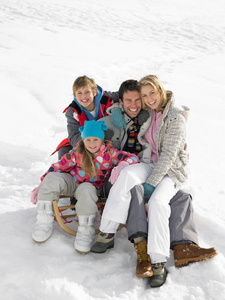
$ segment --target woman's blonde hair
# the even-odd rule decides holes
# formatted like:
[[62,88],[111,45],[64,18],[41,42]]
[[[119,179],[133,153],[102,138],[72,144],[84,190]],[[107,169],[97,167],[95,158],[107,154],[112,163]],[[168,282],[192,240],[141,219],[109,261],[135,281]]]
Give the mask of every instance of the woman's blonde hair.
[[78,89],[84,87],[89,86],[91,88],[93,95],[97,89],[97,85],[94,80],[90,78],[85,75],[83,76],[81,76],[76,79],[73,84],[73,94],[75,98],[75,94]]
[[[78,154],[79,155],[77,156],[82,155],[81,160],[81,164],[83,169],[87,175],[93,178],[94,177],[96,177],[96,167],[94,161],[94,155],[87,150],[84,144],[83,140],[81,140],[76,147],[75,150]],[[104,143],[107,147],[108,141],[102,141],[102,146]],[[110,148],[106,150],[109,154],[111,157],[111,152]]]
[[[173,96],[173,93],[170,91],[166,91],[163,86],[161,81],[159,80],[157,76],[153,75],[148,75],[144,77],[138,82],[138,88],[139,92],[141,91],[141,87],[143,86],[150,85],[154,88],[155,91],[159,92],[161,97],[161,101],[158,108],[159,111],[163,111],[165,107],[169,100],[171,100]],[[147,109],[147,105],[145,104],[143,100],[142,99],[143,108],[146,109]]]

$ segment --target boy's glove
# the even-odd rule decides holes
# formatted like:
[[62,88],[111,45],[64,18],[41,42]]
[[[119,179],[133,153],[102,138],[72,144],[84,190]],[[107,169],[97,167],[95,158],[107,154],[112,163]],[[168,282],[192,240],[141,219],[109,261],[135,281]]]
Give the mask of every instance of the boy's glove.
[[127,162],[123,161],[121,161],[116,168],[115,166],[111,172],[111,175],[109,179],[109,183],[110,181],[113,185],[117,179],[119,175],[121,170],[125,167],[129,165]]
[[155,189],[156,188],[151,185],[147,183],[144,183],[142,184],[144,188],[144,196],[149,199],[154,191]]
[[39,190],[42,185],[42,182],[41,182],[38,187],[37,187],[32,191],[31,196],[31,201],[34,205],[35,204],[37,203],[37,199]]
[[123,129],[126,128],[126,124],[123,116],[121,108],[116,108],[112,110],[111,119],[112,123],[115,127],[119,129]]

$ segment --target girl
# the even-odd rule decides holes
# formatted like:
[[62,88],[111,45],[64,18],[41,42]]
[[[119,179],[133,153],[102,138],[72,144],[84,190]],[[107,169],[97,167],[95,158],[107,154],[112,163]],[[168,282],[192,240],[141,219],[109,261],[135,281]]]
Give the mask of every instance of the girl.
[[[85,75],[79,77],[74,81],[73,86],[73,91],[74,99],[68,107],[63,111],[67,119],[67,124],[68,138],[64,139],[57,147],[53,154],[58,151],[58,159],[61,159],[62,156],[70,151],[74,147],[76,146],[77,142],[81,140],[81,135],[79,131],[79,127],[84,125],[85,120],[97,120],[107,115],[106,109],[111,106],[113,102],[118,102],[118,92],[108,92],[104,91],[100,86],[96,84],[94,80]],[[116,112],[115,108],[114,114],[116,113],[119,120],[124,122],[120,111]]]
[[178,189],[187,179],[186,167],[188,160],[188,155],[186,149],[186,134],[185,125],[189,108],[185,107],[179,108],[175,106],[172,92],[166,91],[158,78],[152,74],[141,79],[138,84],[141,96],[145,109],[149,111],[150,117],[142,126],[138,135],[138,139],[144,150],[140,153],[141,163],[135,166],[131,166],[123,170],[111,190],[101,220],[100,230],[105,233],[115,233],[119,223],[126,223],[127,214],[131,198],[130,191],[133,186],[144,183],[145,194],[150,200],[148,204],[148,254],[150,255],[153,269],[153,275],[150,279],[150,286],[159,286],[159,281],[162,285],[166,279],[166,272],[164,265],[169,255],[170,244],[169,227],[170,206],[169,205],[170,200],[176,193]]
[[104,131],[108,129],[103,121],[93,121],[85,121],[84,126],[79,129],[82,135],[82,139],[75,148],[63,156],[61,160],[53,164],[41,178],[42,183],[38,192],[38,187],[36,190],[36,194],[38,193],[37,212],[37,220],[32,233],[32,238],[37,242],[44,242],[51,236],[53,229],[53,219],[52,200],[58,200],[61,194],[68,196],[74,194],[77,200],[76,209],[79,224],[75,244],[75,248],[78,252],[85,253],[89,252],[91,244],[95,235],[94,224],[97,208],[96,203],[98,199],[97,191],[101,190],[105,179],[108,178],[113,167],[118,165],[118,168],[113,171],[111,176],[115,176],[120,170],[129,164],[134,164],[138,162],[137,156],[123,151],[119,151],[113,148],[110,143],[104,145]]

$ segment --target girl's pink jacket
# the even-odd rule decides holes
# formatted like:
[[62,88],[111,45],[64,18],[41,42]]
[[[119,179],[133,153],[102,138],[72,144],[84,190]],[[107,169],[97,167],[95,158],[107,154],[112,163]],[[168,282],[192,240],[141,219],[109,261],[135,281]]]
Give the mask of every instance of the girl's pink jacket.
[[105,179],[109,177],[112,169],[116,166],[122,161],[124,161],[131,165],[140,162],[137,156],[128,152],[122,151],[113,148],[110,142],[107,146],[103,145],[101,147],[99,153],[95,156],[94,161],[96,169],[97,176],[92,178],[87,175],[83,169],[81,165],[81,159],[82,155],[77,153],[76,151],[72,150],[68,153],[63,156],[59,162],[53,163],[46,173],[41,177],[42,181],[46,175],[51,172],[66,172],[71,174],[75,181],[75,182],[79,184],[85,182],[89,182],[93,184],[97,189],[101,189],[103,185]]

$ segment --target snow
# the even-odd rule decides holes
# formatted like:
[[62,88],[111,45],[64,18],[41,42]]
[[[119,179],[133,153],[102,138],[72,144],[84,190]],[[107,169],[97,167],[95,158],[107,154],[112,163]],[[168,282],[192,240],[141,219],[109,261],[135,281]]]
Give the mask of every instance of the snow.
[[[225,124],[224,115],[225,41],[224,0],[182,0],[150,0],[116,0],[112,1],[70,0],[0,0],[0,90],[1,100],[0,123],[0,220],[1,236],[0,259],[0,289],[2,299],[16,300],[75,299],[144,299],[181,299],[198,300],[225,299],[225,204],[224,171],[225,167],[224,138]],[[31,234],[36,215],[36,208],[30,201],[30,194],[33,188],[39,184],[39,178],[52,162],[57,161],[57,154],[50,156],[56,146],[66,135],[66,120],[62,112],[72,99],[72,84],[76,77],[85,74],[91,77],[106,90],[116,91],[122,81],[130,78],[139,79],[148,74],[157,74],[167,88],[174,91],[176,99],[182,104],[190,107],[191,111],[187,126],[190,157],[190,184],[194,199],[195,219],[201,247],[215,247],[219,253],[215,258],[178,269],[174,267],[173,252],[167,263],[169,273],[167,281],[161,288],[151,289],[146,279],[138,279],[135,275],[136,255],[133,245],[128,242],[125,228],[117,233],[115,248],[101,255],[90,253],[82,256],[73,249],[74,237],[63,231],[55,221],[53,235],[46,243],[37,244],[32,241]]]

